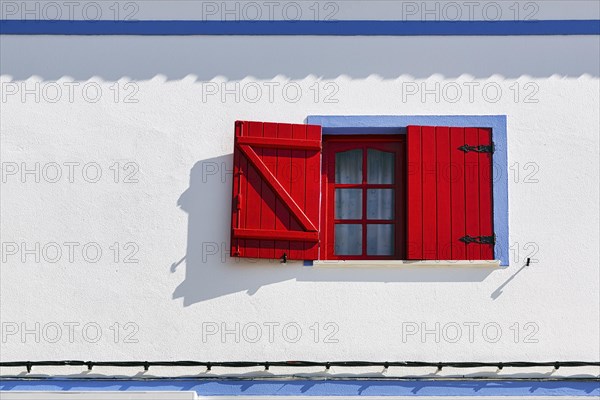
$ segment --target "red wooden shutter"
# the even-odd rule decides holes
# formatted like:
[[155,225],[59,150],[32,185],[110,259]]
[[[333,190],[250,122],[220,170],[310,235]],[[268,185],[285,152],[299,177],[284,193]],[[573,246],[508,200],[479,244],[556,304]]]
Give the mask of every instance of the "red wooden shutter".
[[231,255],[239,257],[279,259],[285,255],[286,259],[307,260],[316,260],[318,256],[320,195],[321,179],[321,126],[311,125],[289,124],[237,121],[235,127],[234,166],[232,216]]
[[493,148],[490,129],[418,126],[409,126],[407,133],[407,160],[408,164],[407,185],[407,260],[490,260],[494,258],[493,250],[494,244],[492,196],[492,156]]

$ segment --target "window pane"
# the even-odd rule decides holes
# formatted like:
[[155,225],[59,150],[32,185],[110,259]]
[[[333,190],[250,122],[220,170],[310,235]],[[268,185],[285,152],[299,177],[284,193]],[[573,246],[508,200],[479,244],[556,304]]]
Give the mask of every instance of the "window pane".
[[335,219],[362,219],[362,189],[335,189]]
[[394,160],[395,156],[394,153],[380,151],[372,149],[368,149],[367,160],[367,182],[373,184],[392,184],[394,181]]
[[335,255],[362,255],[362,225],[358,224],[335,224],[335,236],[334,240],[335,244]]
[[335,183],[348,184],[362,183],[362,149],[357,149],[344,152],[340,152],[336,153],[335,168]]
[[382,219],[389,220],[394,218],[394,189],[367,189],[367,219]]
[[394,225],[390,224],[367,224],[367,255],[394,255]]

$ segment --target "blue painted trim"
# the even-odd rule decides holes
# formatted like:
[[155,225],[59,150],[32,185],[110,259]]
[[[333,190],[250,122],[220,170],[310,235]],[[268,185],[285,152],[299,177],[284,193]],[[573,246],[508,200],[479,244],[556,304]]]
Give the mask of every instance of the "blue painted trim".
[[15,391],[194,391],[203,396],[350,396],[354,397],[371,396],[512,396],[520,397],[539,396],[571,396],[598,397],[600,393],[600,381],[541,381],[437,380],[332,380],[290,380],[286,381],[268,380],[261,381],[241,380],[164,379],[158,380],[119,380],[109,379],[105,380],[91,379],[65,380],[22,380],[0,380],[0,390]]
[[492,129],[492,137],[495,144],[495,151],[493,155],[494,173],[493,191],[494,213],[494,230],[496,234],[495,257],[500,260],[502,266],[509,266],[509,231],[508,186],[507,133],[507,120],[505,115],[479,116],[475,115],[447,116],[423,116],[308,116],[307,123],[323,126],[323,134],[363,134],[367,132],[381,134],[403,134],[407,125],[425,125],[471,127],[487,127]]
[[31,20],[0,20],[0,34],[21,35],[316,35],[339,36],[370,35],[393,36],[436,35],[600,35],[600,20],[552,20],[518,21],[507,20],[497,21],[414,21],[368,20],[312,21],[308,20],[292,21],[223,21],[177,20],[111,21]]

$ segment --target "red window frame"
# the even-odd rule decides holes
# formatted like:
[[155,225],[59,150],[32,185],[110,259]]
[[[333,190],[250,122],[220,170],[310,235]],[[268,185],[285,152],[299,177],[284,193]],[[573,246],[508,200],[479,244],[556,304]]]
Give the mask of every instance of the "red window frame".
[[[404,259],[406,252],[405,244],[406,230],[406,142],[405,135],[328,135],[323,137],[323,152],[321,217],[321,239],[320,258],[326,260],[383,260]],[[335,153],[355,149],[363,149],[363,178],[361,183],[355,184],[335,184]],[[369,148],[387,152],[394,152],[395,158],[394,184],[370,184],[366,182],[367,172],[367,152]],[[334,227],[335,223],[358,223],[362,225],[363,238],[361,255],[334,255]],[[394,254],[384,256],[366,255],[366,249],[367,238],[366,229],[368,223],[375,223],[390,224],[391,220],[394,225]],[[362,218],[358,220],[335,220],[335,188],[359,188],[363,189],[362,202]],[[395,190],[394,197],[394,218],[390,220],[370,220],[366,218],[367,208],[367,189],[376,189],[390,188]]]

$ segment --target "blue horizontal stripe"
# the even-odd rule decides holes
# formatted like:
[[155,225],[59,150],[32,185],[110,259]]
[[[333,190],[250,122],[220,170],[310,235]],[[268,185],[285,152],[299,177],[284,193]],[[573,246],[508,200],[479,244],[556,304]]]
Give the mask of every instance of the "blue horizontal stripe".
[[584,381],[528,381],[452,380],[410,380],[406,381],[390,380],[291,380],[286,381],[268,380],[263,381],[241,380],[164,379],[158,380],[119,380],[111,379],[103,380],[87,379],[67,380],[55,379],[37,380],[12,379],[0,381],[0,390],[13,391],[187,391],[194,391],[203,396],[344,396],[352,397],[375,396],[512,396],[520,397],[539,396],[573,396],[596,397],[600,396],[600,382],[596,380]]
[[423,35],[600,35],[600,20],[575,20],[499,21],[388,21],[355,20],[337,21],[201,21],[160,21],[156,20],[132,21],[81,21],[59,20],[54,21],[40,20],[0,20],[0,34],[23,35],[316,35],[337,36],[360,35],[400,36]]

